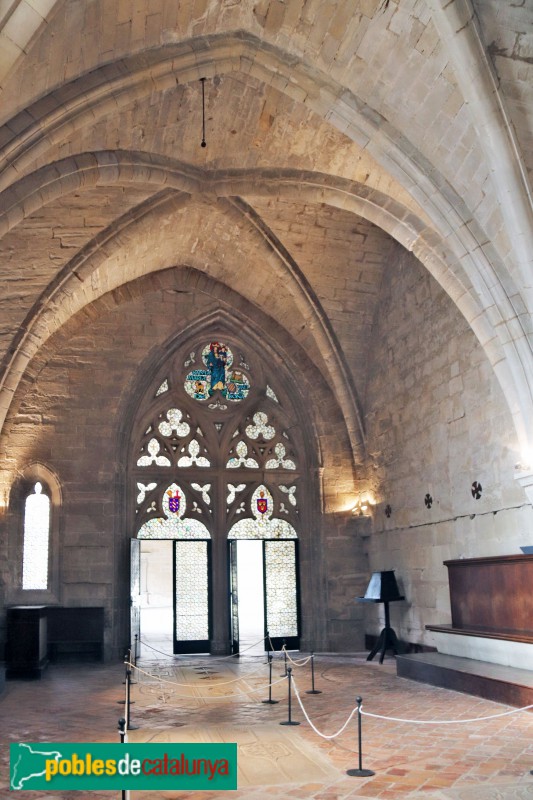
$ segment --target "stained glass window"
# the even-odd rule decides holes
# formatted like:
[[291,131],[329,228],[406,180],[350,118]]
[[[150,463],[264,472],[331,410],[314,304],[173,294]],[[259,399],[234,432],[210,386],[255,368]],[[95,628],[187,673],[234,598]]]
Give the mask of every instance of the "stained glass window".
[[237,485],[235,485],[228,483],[227,487],[228,491],[227,500],[227,506],[231,505],[235,499],[237,493],[241,492],[242,490],[246,488],[246,484],[242,483]]
[[191,485],[193,489],[194,489],[202,494],[202,499],[208,506],[210,503],[210,497],[209,492],[211,488],[210,482],[202,486],[202,485],[193,482]]
[[228,535],[228,539],[297,539],[296,531],[288,521],[272,517],[274,510],[274,501],[272,495],[265,485],[260,485],[255,489],[250,502],[250,509],[253,517],[240,520],[233,525]]
[[291,505],[295,507],[297,506],[297,502],[295,493],[296,491],[296,486],[292,486],[288,487],[280,484],[279,489],[288,495],[288,500]]
[[291,459],[285,458],[286,452],[285,446],[281,443],[277,443],[274,449],[276,458],[269,459],[265,465],[267,469],[273,469],[280,468],[294,470],[296,469],[296,463]]
[[205,525],[197,519],[183,518],[186,511],[186,500],[185,493],[176,483],[172,483],[163,493],[161,502],[164,518],[160,517],[150,519],[142,525],[138,532],[137,537],[143,539],[209,539],[210,535]]
[[157,483],[153,482],[145,485],[141,482],[137,482],[137,487],[139,491],[137,497],[137,503],[138,505],[144,502],[147,493],[151,491],[157,487]]
[[235,450],[237,455],[230,458],[227,463],[227,468],[237,468],[241,466],[244,466],[248,468],[258,468],[259,466],[258,462],[254,459],[248,456],[248,447],[244,441],[241,441],[236,444]]
[[166,456],[160,455],[161,446],[157,439],[151,438],[147,446],[148,455],[144,455],[139,458],[137,462],[137,466],[150,466],[154,464],[158,466],[171,466],[171,462]]
[[48,571],[50,524],[50,499],[43,491],[42,483],[37,482],[34,487],[33,492],[27,496],[24,509],[23,571],[22,576],[22,589],[27,590],[48,590]]
[[199,455],[200,451],[200,446],[197,440],[193,439],[188,446],[188,451],[189,455],[184,455],[179,458],[178,463],[178,467],[188,467],[195,465],[202,467],[210,467],[210,461],[205,457]]
[[[132,514],[138,539],[173,539],[175,581],[174,652],[209,649],[211,603],[222,598],[210,596],[211,552],[209,540],[216,530],[219,537],[227,536],[236,552],[238,539],[256,540],[256,548],[263,553],[265,568],[264,581],[258,582],[257,591],[265,590],[265,606],[271,637],[293,637],[298,635],[296,584],[298,569],[296,542],[299,530],[300,480],[306,466],[300,462],[301,432],[287,394],[281,402],[266,378],[272,362],[266,349],[254,356],[220,331],[213,331],[208,337],[167,356],[163,373],[155,382],[139,411],[138,436],[131,465]],[[224,558],[224,548],[217,548],[216,559]],[[213,566],[218,575],[223,567],[219,562]],[[221,635],[213,631],[215,640]]]
[[277,403],[279,403],[279,401],[275,393],[269,385],[267,385],[266,389],[266,393],[267,397],[268,397]]
[[[188,395],[199,401],[209,400],[218,390],[223,398],[232,401],[240,401],[246,398],[250,389],[250,383],[249,379],[241,367],[237,368],[233,366],[234,361],[232,352],[226,344],[216,341],[212,341],[203,348],[201,356],[202,363],[188,373],[185,380],[184,387]],[[223,405],[217,404],[219,408],[224,409]]]
[[171,408],[166,413],[167,420],[164,421],[159,424],[159,430],[162,435],[166,437],[171,437],[174,431],[175,431],[176,436],[183,437],[188,435],[190,431],[190,425],[186,422],[182,421],[183,414],[178,408]]
[[262,439],[267,441],[271,439],[275,436],[276,432],[274,427],[268,424],[268,416],[263,412],[256,412],[253,417],[253,425],[248,425],[245,432],[248,437],[253,440]]

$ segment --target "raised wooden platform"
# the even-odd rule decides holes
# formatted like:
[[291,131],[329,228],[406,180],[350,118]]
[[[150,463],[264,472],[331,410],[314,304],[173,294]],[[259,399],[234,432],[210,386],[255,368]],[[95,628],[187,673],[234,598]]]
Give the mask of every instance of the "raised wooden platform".
[[533,704],[533,671],[511,667],[433,652],[419,654],[401,655],[396,656],[397,676],[403,677],[437,686],[471,694],[516,707],[522,707]]
[[434,632],[461,635],[482,638],[487,638],[524,643],[533,644],[533,632],[520,632],[509,630],[495,631],[491,628],[469,627],[458,628],[450,624],[443,624],[441,625],[425,625],[426,629]]

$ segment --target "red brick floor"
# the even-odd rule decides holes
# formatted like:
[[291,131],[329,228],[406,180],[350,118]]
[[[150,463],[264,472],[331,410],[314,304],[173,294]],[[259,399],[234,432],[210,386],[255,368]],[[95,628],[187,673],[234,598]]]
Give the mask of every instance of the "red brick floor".
[[[131,800],[245,798],[256,800],[279,797],[342,800],[346,798],[382,798],[440,800],[533,800],[533,713],[525,712],[463,724],[427,725],[363,717],[363,767],[376,771],[372,778],[348,777],[345,770],[358,766],[356,720],[336,740],[321,739],[306,723],[297,702],[293,700],[293,717],[303,722],[298,728],[273,727],[287,716],[286,681],[272,688],[281,702],[273,707],[260,703],[267,691],[247,694],[252,689],[266,686],[266,669],[258,656],[227,662],[210,661],[208,671],[190,669],[192,690],[173,686],[174,681],[181,682],[187,670],[173,666],[180,660],[141,660],[138,665],[170,682],[164,683],[139,675],[136,704],[132,708],[132,720],[140,727],[130,738],[144,740],[172,730],[178,737],[192,727],[258,730],[267,724],[286,743],[295,743],[312,757],[318,753],[328,767],[328,779],[309,781],[304,773],[298,782],[248,785],[233,792],[131,792]],[[10,680],[0,700],[0,798],[9,797],[8,748],[9,742],[117,741],[117,719],[124,712],[117,702],[123,695],[123,665],[51,665],[40,681]],[[315,656],[317,696],[302,693],[310,687],[309,665],[293,669],[303,702],[314,724],[328,735],[342,726],[360,694],[363,698],[363,710],[388,717],[431,720],[477,719],[513,709],[496,703],[396,677],[394,659],[386,659],[383,666],[360,657]],[[243,680],[237,683],[243,699],[205,700],[229,674]],[[21,800],[69,798],[81,800],[83,792],[45,793],[22,791],[17,795]],[[89,792],[91,798],[120,796],[109,792]],[[274,667],[274,679],[280,676],[280,662]]]

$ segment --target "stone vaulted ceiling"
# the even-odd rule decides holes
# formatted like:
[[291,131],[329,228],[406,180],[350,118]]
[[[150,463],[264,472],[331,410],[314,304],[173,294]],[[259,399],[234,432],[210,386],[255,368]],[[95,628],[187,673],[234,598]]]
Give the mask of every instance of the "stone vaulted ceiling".
[[[448,293],[475,331],[504,389],[526,455],[533,442],[533,359],[531,336],[533,227],[531,201],[533,86],[533,0],[298,0],[32,0],[10,0],[0,5],[0,422],[8,413],[21,378],[40,348],[71,316],[105,293],[146,274],[171,267],[192,267],[216,279],[265,312],[303,346],[316,352],[316,366],[334,387],[358,463],[364,459],[363,401],[369,341],[381,286],[401,247],[411,250]],[[202,148],[201,78],[205,78],[207,148]]]

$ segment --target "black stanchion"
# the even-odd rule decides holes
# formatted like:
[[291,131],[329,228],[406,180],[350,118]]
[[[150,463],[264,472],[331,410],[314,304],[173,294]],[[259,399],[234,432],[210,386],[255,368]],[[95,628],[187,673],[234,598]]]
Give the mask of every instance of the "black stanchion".
[[268,653],[269,675],[269,695],[267,700],[262,701],[263,704],[277,704],[279,701],[272,699],[272,656],[270,652]]
[[130,700],[131,673],[131,669],[128,667],[126,671],[126,693],[125,708],[126,726],[126,730],[136,730],[139,728],[131,724],[131,720],[130,707],[133,701]]
[[282,647],[284,655],[284,673],[282,673],[281,677],[287,677],[287,659],[286,642],[284,638],[283,641],[283,645]]
[[[125,657],[126,663],[126,665],[133,663],[136,665],[136,658],[134,662],[132,662],[132,652],[131,645]],[[136,685],[136,683],[134,680],[130,679],[130,685]]]
[[314,661],[314,654],[315,653],[311,652],[311,674],[312,686],[311,690],[307,690],[306,693],[309,694],[316,694],[323,693],[319,690],[316,690],[315,687]]
[[135,634],[134,654],[134,660],[133,662],[135,666],[137,665],[138,651],[138,641],[139,637],[138,634]]
[[287,671],[288,683],[288,720],[278,723],[283,726],[295,726],[300,725],[300,722],[292,720],[291,715],[291,694],[292,672],[292,668],[288,667]]
[[362,720],[361,709],[362,699],[359,695],[356,699],[358,706],[357,712],[358,716],[358,741],[359,761],[359,765],[357,769],[349,769],[346,774],[350,776],[363,777],[369,777],[376,774],[372,770],[364,769],[362,767]]
[[267,654],[270,659],[271,648],[270,645],[270,637],[268,629],[266,632],[266,636],[267,650]]
[[[125,652],[124,657],[125,670],[126,668],[127,670],[127,664],[132,661],[131,660],[131,648],[130,648]],[[126,676],[122,682],[123,685],[127,684],[126,683]],[[116,702],[123,703],[124,703],[124,701],[118,701]]]
[[[128,672],[129,666],[128,666],[131,662],[131,650],[125,654],[125,659],[124,663],[125,669],[125,677],[121,684],[126,685],[128,681]],[[123,706],[126,702],[126,699],[117,701],[117,704],[122,704]],[[134,681],[131,680],[131,672],[130,674],[130,685],[136,685]],[[131,702],[134,703],[134,701]]]
[[[126,721],[125,718],[120,718],[118,721],[118,728],[120,736],[120,740],[121,744],[127,743]],[[121,800],[129,800],[129,790],[121,790]]]

